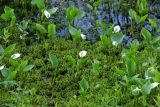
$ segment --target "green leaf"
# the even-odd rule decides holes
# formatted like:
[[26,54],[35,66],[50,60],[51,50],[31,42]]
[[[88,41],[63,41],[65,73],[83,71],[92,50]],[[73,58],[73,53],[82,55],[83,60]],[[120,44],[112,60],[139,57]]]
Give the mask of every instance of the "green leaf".
[[33,87],[30,91],[31,96],[32,95],[36,95],[37,90],[34,88]]
[[8,21],[14,16],[14,9],[9,8],[11,7],[5,6],[5,10],[4,8],[5,13],[2,14],[1,17],[3,20]]
[[12,72],[11,72],[9,76],[8,76],[6,80],[14,80],[16,78],[17,72],[18,71],[14,71]]
[[3,47],[2,46],[1,44],[0,47],[0,55],[2,55],[4,51]]
[[22,72],[25,67],[27,66],[28,62],[28,60],[23,60],[25,61],[22,61],[20,65],[17,67],[17,71],[18,71]]
[[45,9],[45,7],[44,0],[35,0],[36,4],[39,9]]
[[3,56],[8,56],[12,54],[12,53],[15,48],[16,44],[13,44],[9,46],[5,49],[3,54],[5,55]]
[[67,20],[74,20],[74,19],[78,20],[82,18],[83,16],[84,18],[85,13],[82,11],[81,11],[78,9],[74,7],[68,7],[66,10],[66,16]]
[[9,29],[7,28],[3,28],[3,35],[4,35],[3,37],[6,41],[10,36]]
[[10,74],[11,73],[7,70],[3,70],[5,69],[1,70],[1,73],[4,78],[7,78]]
[[11,59],[9,59],[9,63],[11,66],[17,68],[15,67],[19,66],[19,61]]
[[103,35],[100,36],[101,41],[104,46],[109,46],[110,44],[110,40],[107,36]]
[[154,81],[155,82],[159,82],[160,84],[160,72],[156,71],[155,70],[155,75],[156,76],[152,77]]
[[93,10],[93,9],[92,5],[91,5],[87,3],[87,6],[89,10]]
[[54,7],[48,10],[48,11],[51,15],[55,13],[58,9],[57,7]]
[[116,71],[121,77],[125,76],[125,72],[122,70],[117,68]]
[[49,24],[48,27],[48,36],[51,37],[55,34],[56,30],[56,25],[54,24]]
[[70,24],[69,26],[69,32],[73,37],[73,39],[80,39],[81,31],[80,29],[78,30],[72,26]]
[[148,16],[149,15],[144,15],[146,16],[142,16],[140,19],[140,23],[144,23]]
[[137,24],[139,24],[141,19],[141,17],[140,16],[136,14],[135,16],[134,16]]
[[155,20],[151,19],[148,19],[152,27],[152,29],[156,29],[157,28],[157,24]]
[[100,4],[101,6],[102,0],[98,0],[94,2],[93,5],[94,7],[98,7]]
[[133,40],[131,45],[135,45],[133,46],[137,47],[139,46],[139,41],[136,39]]
[[89,85],[87,80],[83,78],[80,82],[81,91],[84,92],[85,92],[89,89]]
[[37,31],[41,34],[43,35],[44,34],[47,32],[45,28],[40,24],[36,23],[36,27],[35,25]]
[[145,83],[142,87],[141,91],[143,95],[147,95],[150,94],[151,90],[151,83],[149,81]]
[[131,77],[135,75],[136,68],[136,64],[134,60],[132,59],[128,59],[126,62],[127,71],[129,76]]
[[94,75],[98,76],[100,71],[100,62],[98,60],[94,59],[94,63],[92,63],[92,71],[93,75]]
[[23,72],[26,72],[31,70],[34,66],[35,65],[28,65],[24,67]]
[[130,17],[135,20],[136,20],[137,12],[132,9],[130,9],[129,12]]
[[111,37],[112,44],[113,42],[117,42],[118,44],[122,43],[124,36],[122,33],[114,33]]
[[77,29],[70,25],[69,26],[69,31],[71,35],[76,35],[78,31]]
[[53,68],[57,68],[59,63],[58,64],[58,60],[56,56],[56,55],[49,53],[49,59],[51,63]]
[[85,16],[85,13],[82,11],[78,11],[80,12],[76,15],[75,19],[78,20],[79,20]]
[[150,43],[154,44],[160,41],[160,36],[156,37],[152,40],[152,42]]
[[147,30],[144,28],[142,28],[141,33],[145,40],[149,43],[151,42],[151,33]]

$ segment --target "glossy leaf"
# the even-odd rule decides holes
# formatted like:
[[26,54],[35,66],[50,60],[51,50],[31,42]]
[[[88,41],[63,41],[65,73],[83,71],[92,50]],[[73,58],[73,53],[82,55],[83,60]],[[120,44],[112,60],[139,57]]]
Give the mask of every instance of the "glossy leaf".
[[124,36],[122,33],[116,33],[112,35],[111,38],[112,43],[114,42],[118,42],[116,43],[118,44],[122,43]]
[[16,78],[17,72],[18,71],[14,71],[10,73],[6,80],[14,80]]
[[128,59],[126,62],[127,71],[129,76],[134,76],[135,74],[136,68],[136,64],[134,60],[132,59]]
[[151,42],[151,34],[147,29],[143,28],[142,27],[141,33],[145,40],[149,43]]
[[48,27],[48,36],[51,37],[55,34],[56,30],[56,25],[54,24],[49,24]]
[[34,66],[35,65],[28,65],[24,67],[23,72],[26,72],[31,70]]
[[111,41],[110,40],[107,36],[103,35],[100,36],[101,41],[104,46],[109,46]]
[[55,55],[51,53],[49,53],[49,59],[51,63],[53,68],[57,68],[59,63],[57,58],[56,55]]
[[3,69],[2,71],[1,69],[1,73],[4,78],[7,78],[10,74],[11,73],[7,70]]
[[142,87],[141,91],[143,95],[147,95],[150,94],[151,90],[151,83],[149,81],[145,83]]
[[83,78],[80,82],[81,91],[84,92],[85,92],[89,89],[89,85],[87,80]]
[[15,48],[16,44],[13,44],[9,46],[5,49],[3,54],[5,55],[3,56],[8,56],[12,54],[12,53]]
[[47,32],[45,28],[40,24],[36,23],[36,27],[35,25],[37,31],[41,34],[45,34]]
[[100,71],[100,62],[98,60],[94,59],[94,63],[92,63],[92,71],[93,75],[98,76]]
[[151,19],[148,19],[152,27],[152,29],[156,29],[157,28],[157,24],[155,20]]
[[81,30],[80,29],[78,30],[72,26],[70,24],[69,27],[69,33],[72,35],[73,39],[80,39],[81,35]]
[[48,11],[52,16],[52,14],[57,13],[55,12],[59,9],[57,7],[53,7],[50,9],[48,9]]

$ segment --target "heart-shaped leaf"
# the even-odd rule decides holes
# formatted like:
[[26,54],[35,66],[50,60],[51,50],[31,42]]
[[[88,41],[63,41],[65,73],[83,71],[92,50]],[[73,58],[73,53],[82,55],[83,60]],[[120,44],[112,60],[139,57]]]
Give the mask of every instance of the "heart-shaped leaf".
[[85,92],[89,89],[89,85],[87,80],[83,78],[80,82],[81,91],[84,92]]

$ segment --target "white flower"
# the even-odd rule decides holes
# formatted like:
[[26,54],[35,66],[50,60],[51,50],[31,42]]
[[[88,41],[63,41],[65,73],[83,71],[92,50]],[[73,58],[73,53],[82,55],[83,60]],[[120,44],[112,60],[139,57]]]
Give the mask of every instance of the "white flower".
[[118,42],[117,41],[113,41],[112,44],[112,45],[117,46],[118,44]]
[[82,57],[86,56],[87,52],[88,51],[82,50],[84,51],[79,52],[79,56]]
[[0,70],[3,70],[5,66],[3,64],[1,67],[0,65]]
[[19,58],[21,54],[20,53],[16,53],[11,56],[12,59],[16,59]]
[[160,84],[157,82],[155,82],[151,84],[151,87],[152,89],[158,86]]
[[114,28],[114,33],[116,33],[120,32],[121,29],[119,25],[116,25]]
[[44,12],[44,15],[47,17],[45,18],[50,18],[51,15],[50,14],[46,9]]
[[86,39],[86,35],[82,34],[81,33],[81,37],[84,41]]

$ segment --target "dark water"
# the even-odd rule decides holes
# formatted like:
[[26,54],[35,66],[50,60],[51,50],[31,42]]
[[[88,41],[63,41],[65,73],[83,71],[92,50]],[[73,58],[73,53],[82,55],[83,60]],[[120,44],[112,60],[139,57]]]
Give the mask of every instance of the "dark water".
[[[108,27],[109,25],[109,23],[113,23],[115,25],[120,25],[123,32],[125,36],[124,41],[125,45],[126,43],[127,48],[132,40],[132,39],[125,30],[126,29],[130,26],[130,20],[128,15],[128,11],[127,9],[125,13],[123,13],[119,3],[117,2],[116,2],[112,4],[112,8],[110,8],[110,4],[108,3],[102,2],[102,3],[97,9],[98,13],[96,16],[93,10],[89,10],[87,7],[87,3],[92,3],[93,3],[94,0],[88,0],[86,4],[83,0],[72,0],[65,2],[61,2],[58,0],[52,0],[52,6],[56,6],[60,9],[57,11],[59,11],[57,15],[54,16],[57,21],[58,18],[58,25],[55,23],[58,27],[59,26],[57,30],[57,35],[63,36],[67,38],[68,33],[68,23],[65,17],[66,8],[69,6],[74,6],[85,12],[85,16],[80,20],[79,21],[74,23],[74,26],[81,29],[83,34],[87,35],[88,40],[90,40],[93,42],[100,38],[98,37],[106,32],[102,28],[98,27],[97,29],[96,24],[96,22],[94,21],[99,20],[105,22]],[[149,10],[151,11],[150,16],[154,18],[157,22],[158,26],[160,26],[160,22],[158,20],[160,17],[160,1],[157,3],[149,6]],[[152,31],[152,28],[150,24],[148,23],[147,23],[142,27],[144,27],[150,31]],[[118,12],[115,11],[115,6],[117,6]],[[57,16],[57,20],[56,18]]]

